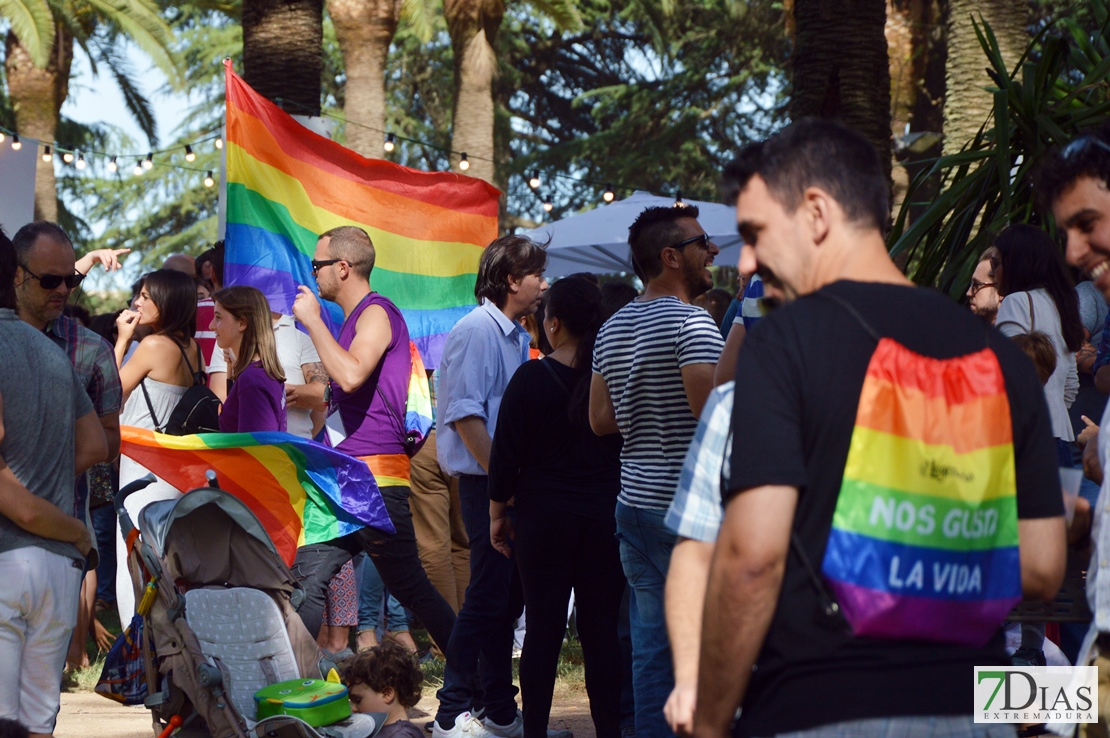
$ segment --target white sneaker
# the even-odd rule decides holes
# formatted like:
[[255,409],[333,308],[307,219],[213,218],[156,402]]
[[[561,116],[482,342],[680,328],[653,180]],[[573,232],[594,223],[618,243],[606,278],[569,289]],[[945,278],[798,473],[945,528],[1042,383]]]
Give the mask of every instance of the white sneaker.
[[523,734],[523,721],[521,712],[518,710],[512,722],[507,725],[500,725],[487,718],[482,720],[482,724],[488,732],[497,738],[522,738]]
[[[503,738],[502,736],[491,733],[486,727],[484,723],[476,718],[469,712],[464,712],[457,716],[453,728],[446,730],[441,727],[437,720],[433,722],[432,738]],[[523,731],[519,730],[516,736],[520,736]]]

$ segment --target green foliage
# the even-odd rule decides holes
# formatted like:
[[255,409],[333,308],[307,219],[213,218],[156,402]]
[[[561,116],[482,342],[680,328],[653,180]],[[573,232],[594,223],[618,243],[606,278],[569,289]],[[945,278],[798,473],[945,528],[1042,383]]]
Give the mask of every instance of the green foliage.
[[[175,35],[174,52],[182,63],[184,81],[197,104],[178,126],[176,136],[165,153],[155,154],[153,169],[139,176],[132,171],[142,154],[136,143],[115,132],[102,132],[96,147],[86,146],[89,150],[135,152],[119,159],[117,173],[108,172],[101,156],[82,173],[66,171],[58,183],[68,210],[83,223],[97,224],[97,228],[79,227],[75,243],[81,251],[98,248],[131,248],[128,264],[140,261],[143,267],[154,267],[172,253],[200,254],[217,239],[217,188],[204,186],[206,171],[218,179],[222,154],[210,140],[222,132],[224,91],[223,58],[240,56],[242,43],[241,29],[234,16],[212,8],[210,4],[180,4],[173,12],[171,20]],[[210,139],[193,147],[196,161],[185,161],[184,144],[201,139]]]
[[[907,259],[912,280],[937,287],[955,298],[965,291],[978,256],[1009,223],[1044,222],[1051,228],[1050,215],[1037,213],[1032,183],[1035,166],[1050,148],[1067,143],[1079,130],[1101,122],[1110,111],[1110,14],[1105,0],[1090,0],[1089,9],[1098,23],[1093,33],[1070,16],[1045,27],[1033,40],[1014,70],[1006,69],[993,33],[987,24],[975,26],[994,82],[994,114],[962,152],[941,158],[914,179],[889,237],[891,254]],[[926,204],[922,199],[938,179],[941,193]]]
[[[500,173],[509,186],[509,212],[543,220],[542,197],[551,196],[554,218],[598,203],[606,183],[612,183],[619,198],[637,188],[716,200],[720,169],[742,144],[770,133],[783,119],[784,63],[788,50],[781,5],[767,0],[753,0],[742,15],[731,0],[701,0],[674,4],[673,9],[639,0],[580,0],[578,6],[587,30],[571,35],[534,23],[523,6],[510,6],[499,40],[502,63],[498,86],[502,104],[500,133],[508,143]],[[543,186],[533,193],[521,175],[539,169]],[[572,175],[588,184],[549,176],[554,174]]]

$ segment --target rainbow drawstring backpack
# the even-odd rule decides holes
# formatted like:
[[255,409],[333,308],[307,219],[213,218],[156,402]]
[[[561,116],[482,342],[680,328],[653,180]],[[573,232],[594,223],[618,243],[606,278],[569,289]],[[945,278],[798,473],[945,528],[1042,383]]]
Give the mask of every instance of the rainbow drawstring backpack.
[[822,292],[848,309],[878,343],[868,365],[831,529],[821,569],[855,635],[891,639],[908,639],[983,647],[1022,596],[1011,414],[1001,367],[989,345],[975,353],[940,361],[914,353],[893,339],[879,336],[847,302]]

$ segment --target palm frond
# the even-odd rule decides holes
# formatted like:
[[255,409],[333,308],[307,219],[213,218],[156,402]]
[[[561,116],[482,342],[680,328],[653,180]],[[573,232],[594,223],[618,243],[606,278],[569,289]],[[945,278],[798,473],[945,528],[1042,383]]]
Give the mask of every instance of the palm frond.
[[166,75],[172,87],[177,88],[179,84],[179,73],[172,55],[173,34],[170,28],[160,15],[156,6],[147,0],[84,0],[129,37],[143,50]]
[[548,18],[562,31],[575,32],[582,30],[584,25],[575,0],[530,0],[531,4],[539,13]]
[[8,20],[12,31],[28,54],[36,67],[43,68],[47,65],[54,44],[55,28],[53,14],[47,0],[0,0],[0,17]]
[[434,35],[435,9],[430,0],[403,0],[401,11],[401,20],[407,24],[421,41],[425,43],[429,42]]
[[123,97],[128,111],[136,123],[146,136],[152,148],[158,148],[158,132],[152,104],[135,83],[134,78],[134,70],[118,44],[106,44],[100,39],[94,39],[95,54],[91,56],[105,65],[115,81]]

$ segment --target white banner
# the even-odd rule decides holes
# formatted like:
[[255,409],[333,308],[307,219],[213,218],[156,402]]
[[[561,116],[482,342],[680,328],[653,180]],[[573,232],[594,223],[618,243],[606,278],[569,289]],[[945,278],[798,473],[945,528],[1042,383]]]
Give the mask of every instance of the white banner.
[[974,699],[976,723],[1094,723],[1098,721],[1098,672],[1095,666],[1076,667],[1062,666],[1028,667],[975,667]]

